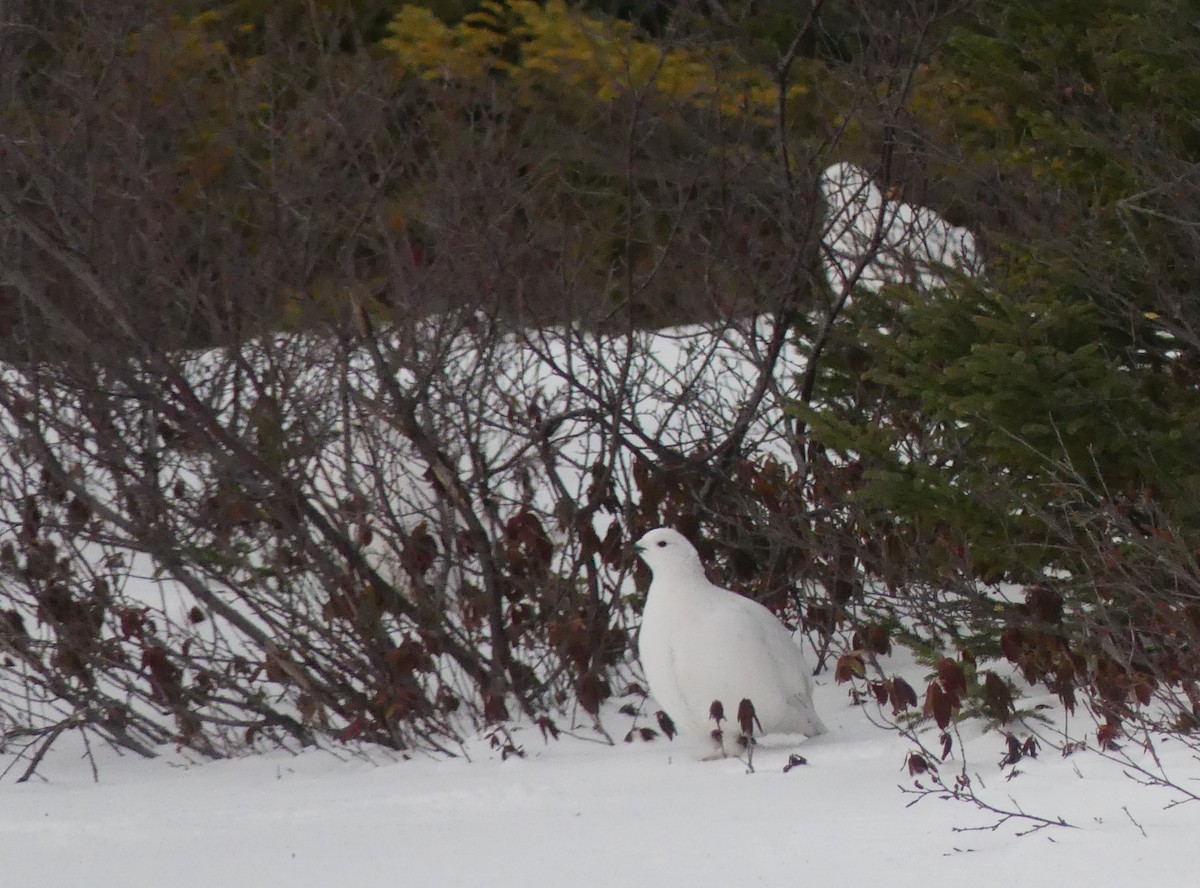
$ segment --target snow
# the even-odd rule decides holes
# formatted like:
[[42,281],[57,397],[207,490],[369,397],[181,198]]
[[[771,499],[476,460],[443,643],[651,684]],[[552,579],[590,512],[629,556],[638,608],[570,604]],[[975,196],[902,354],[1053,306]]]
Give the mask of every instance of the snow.
[[[910,281],[927,293],[942,288],[953,274],[979,275],[983,269],[973,233],[964,228],[951,225],[930,209],[886,198],[864,169],[850,163],[837,163],[822,173],[821,190],[830,208],[823,240],[828,249],[825,262],[828,280],[836,291],[857,280],[859,286],[875,291],[888,282]],[[861,262],[864,268],[860,279],[856,273]]]
[[[903,766],[910,744],[870,724],[863,707],[850,706],[845,690],[818,676],[816,700],[831,732],[797,746],[770,738],[756,751],[752,775],[739,759],[699,762],[677,741],[607,745],[569,737],[546,743],[533,725],[513,729],[527,755],[504,759],[480,736],[467,745],[471,760],[402,759],[376,750],[311,750],[297,756],[276,752],[198,765],[173,753],[149,762],[96,750],[100,780],[66,737],[42,765],[44,779],[0,786],[0,853],[6,885],[118,888],[170,884],[176,888],[406,884],[481,886],[574,885],[604,886],[885,884],[893,888],[970,880],[972,887],[1143,883],[1182,886],[1191,880],[1200,804],[1165,809],[1171,794],[1132,783],[1119,766],[1088,750],[1064,758],[1052,749],[1019,764],[1011,782],[997,763],[1004,744],[996,733],[968,735],[968,754],[985,800],[1075,824],[1018,835],[1033,824],[1012,821],[994,830],[955,832],[954,827],[989,827],[999,819],[962,801],[925,799],[912,806],[896,786],[913,783]],[[783,774],[782,766],[795,750],[810,761]],[[613,730],[630,719],[612,710],[605,719]],[[916,684],[922,668],[898,663]],[[1196,768],[1176,751],[1174,766]]]

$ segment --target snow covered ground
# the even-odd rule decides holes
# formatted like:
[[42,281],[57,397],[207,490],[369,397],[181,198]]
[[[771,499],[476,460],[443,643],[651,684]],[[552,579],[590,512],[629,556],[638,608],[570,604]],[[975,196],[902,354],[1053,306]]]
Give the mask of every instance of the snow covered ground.
[[[379,751],[316,750],[295,756],[280,752],[206,764],[189,764],[169,751],[158,761],[141,761],[98,750],[99,783],[75,740],[61,742],[31,782],[0,782],[0,885],[24,888],[151,888],[251,888],[343,885],[528,886],[883,885],[1054,886],[1144,884],[1167,887],[1193,884],[1200,804],[1171,807],[1169,791],[1140,787],[1092,750],[1063,758],[1053,748],[1018,764],[1016,778],[1004,780],[1001,737],[969,727],[968,754],[982,796],[995,805],[1068,820],[1075,828],[1048,828],[1021,836],[1032,824],[1015,820],[990,831],[998,818],[963,802],[927,798],[912,807],[897,786],[913,784],[904,765],[909,743],[868,723],[861,708],[850,706],[846,689],[821,676],[815,697],[831,732],[798,747],[810,763],[782,773],[793,747],[770,739],[757,751],[752,775],[739,760],[699,762],[678,741],[605,745],[568,737],[547,744],[533,725],[514,731],[526,757],[503,760],[481,737],[467,748],[472,760],[401,759]],[[1167,743],[1163,752],[1177,780],[1195,780],[1200,767]],[[612,711],[606,723],[622,734],[630,718]],[[910,664],[903,669],[914,680],[925,672]]]

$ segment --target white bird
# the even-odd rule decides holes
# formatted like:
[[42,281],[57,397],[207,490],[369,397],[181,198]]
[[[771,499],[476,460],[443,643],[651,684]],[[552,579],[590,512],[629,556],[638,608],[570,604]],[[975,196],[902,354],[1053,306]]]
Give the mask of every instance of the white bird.
[[710,710],[714,701],[720,701],[728,722],[721,725],[721,753],[737,752],[737,713],[742,699],[750,700],[764,733],[801,733],[810,737],[827,731],[813,707],[811,674],[800,648],[778,618],[760,603],[710,583],[696,549],[681,533],[667,527],[650,530],[635,544],[639,555],[653,573],[638,640],[639,655],[651,693],[684,736],[716,739]]

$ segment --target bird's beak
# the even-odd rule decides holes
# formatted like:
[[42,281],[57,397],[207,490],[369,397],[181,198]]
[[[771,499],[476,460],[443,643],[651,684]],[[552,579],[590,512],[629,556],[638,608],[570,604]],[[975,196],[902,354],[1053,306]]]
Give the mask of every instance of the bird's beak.
[[642,555],[645,551],[645,547],[639,543],[635,542],[630,547],[626,561],[630,565],[635,567],[640,560]]

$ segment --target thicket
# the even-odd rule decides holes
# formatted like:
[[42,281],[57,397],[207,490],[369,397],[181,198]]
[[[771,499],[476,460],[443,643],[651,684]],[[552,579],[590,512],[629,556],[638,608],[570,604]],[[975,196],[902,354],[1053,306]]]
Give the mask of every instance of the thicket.
[[[943,661],[917,708],[944,729],[964,712],[1005,723],[1021,708],[1015,674],[1096,717],[1099,746],[1164,730],[1192,740],[1200,715],[1200,607],[1195,560],[1198,319],[1195,304],[1200,86],[1190,65],[1200,37],[1176,3],[1088,2],[591,4],[384,2],[73,4],[19,3],[0,33],[0,333],[1,337],[0,730],[32,763],[70,728],[146,754],[168,740],[217,756],[251,744],[337,738],[451,752],[464,730],[523,714],[551,735],[625,689],[639,600],[625,546],[649,526],[669,522],[695,537],[725,583],[761,598],[811,633],[820,665],[902,715],[918,695],[877,669],[876,655],[901,642]],[[949,249],[947,227],[922,206],[973,232],[973,248]]]

